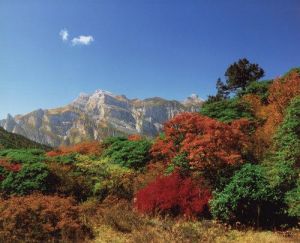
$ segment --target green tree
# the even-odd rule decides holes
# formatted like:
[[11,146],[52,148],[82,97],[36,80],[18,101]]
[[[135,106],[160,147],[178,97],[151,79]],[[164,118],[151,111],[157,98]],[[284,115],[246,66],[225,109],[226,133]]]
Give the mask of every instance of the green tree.
[[286,114],[282,123],[279,127],[275,136],[275,150],[271,156],[266,162],[269,169],[269,176],[271,183],[274,188],[282,193],[285,200],[288,203],[290,215],[300,217],[300,213],[299,206],[300,202],[299,195],[299,187],[300,181],[299,177],[300,173],[300,96],[295,97],[286,110]]
[[211,103],[224,100],[227,99],[230,92],[227,89],[226,85],[222,82],[220,78],[219,77],[216,83],[217,94],[214,96],[212,95],[208,96],[206,103]]
[[262,77],[264,76],[264,70],[257,64],[251,63],[245,58],[241,59],[240,59],[229,66],[225,73],[226,79],[227,77],[226,84],[226,88],[230,91],[236,91],[240,89],[245,90],[245,89],[250,83],[258,80]]
[[245,164],[232,178],[222,191],[214,192],[213,199],[210,203],[211,212],[214,217],[229,222],[237,221],[248,224],[259,226],[262,219],[263,219],[265,224],[272,216],[272,201],[274,196],[266,178],[264,168],[259,165]]

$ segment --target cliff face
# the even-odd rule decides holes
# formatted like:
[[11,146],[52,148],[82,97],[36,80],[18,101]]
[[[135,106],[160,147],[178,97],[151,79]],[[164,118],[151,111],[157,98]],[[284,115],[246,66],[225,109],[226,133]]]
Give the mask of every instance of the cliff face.
[[80,142],[87,139],[93,139],[100,140],[108,136],[112,136],[126,134],[134,134],[138,133],[148,136],[156,136],[162,127],[164,122],[181,112],[188,111],[198,111],[204,101],[193,95],[183,102],[166,100],[161,98],[151,98],[143,100],[135,99],[131,100],[122,95],[114,95],[109,92],[98,90],[91,95],[82,94],[70,104],[61,108],[45,110],[40,109],[24,115],[20,115],[13,117],[9,114],[6,119],[0,121],[0,126],[10,132],[17,133],[37,142],[52,146],[58,146],[64,144],[72,144]]

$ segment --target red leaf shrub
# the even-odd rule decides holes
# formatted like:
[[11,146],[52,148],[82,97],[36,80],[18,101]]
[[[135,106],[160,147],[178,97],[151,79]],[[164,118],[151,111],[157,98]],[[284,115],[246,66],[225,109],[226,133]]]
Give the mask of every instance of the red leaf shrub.
[[135,206],[138,211],[142,213],[155,214],[153,213],[169,214],[175,216],[179,215],[183,215],[188,218],[196,216],[203,212],[204,209],[208,202],[211,197],[210,191],[206,189],[202,189],[198,187],[193,183],[191,178],[183,178],[180,174],[176,172],[168,176],[163,177],[159,177],[153,182],[141,190],[136,194],[135,202]]
[[0,242],[57,242],[61,241],[66,242],[81,242],[91,236],[91,229],[80,220],[80,208],[76,206],[74,200],[70,198],[62,198],[58,196],[47,196],[36,194],[28,196],[20,197],[12,197],[7,200],[0,199]]

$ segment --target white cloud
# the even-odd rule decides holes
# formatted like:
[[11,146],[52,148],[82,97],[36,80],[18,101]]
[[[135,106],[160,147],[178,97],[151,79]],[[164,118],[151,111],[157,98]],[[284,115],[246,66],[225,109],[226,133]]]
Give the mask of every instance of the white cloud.
[[80,45],[87,45],[92,44],[90,43],[94,41],[94,40],[93,36],[89,35],[90,36],[79,35],[81,36],[76,37],[71,40],[73,46]]
[[68,38],[69,34],[67,30],[66,29],[62,29],[59,33],[60,36],[63,41],[68,41]]

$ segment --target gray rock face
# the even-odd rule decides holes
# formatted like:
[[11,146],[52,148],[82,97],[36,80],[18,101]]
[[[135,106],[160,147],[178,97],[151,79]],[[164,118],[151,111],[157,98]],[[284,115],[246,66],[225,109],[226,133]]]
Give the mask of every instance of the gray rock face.
[[0,126],[10,132],[17,133],[37,142],[52,146],[74,144],[89,139],[101,140],[107,136],[111,136],[133,134],[140,134],[152,137],[156,135],[161,131],[164,122],[170,119],[180,112],[189,111],[198,111],[204,101],[193,95],[183,102],[166,100],[158,97],[143,100],[135,99],[129,99],[123,95],[115,95],[109,92],[100,90],[96,90],[93,94],[82,94],[70,104],[61,108],[45,110],[40,109],[24,115],[20,115],[13,117],[9,114],[6,119],[0,121]]

